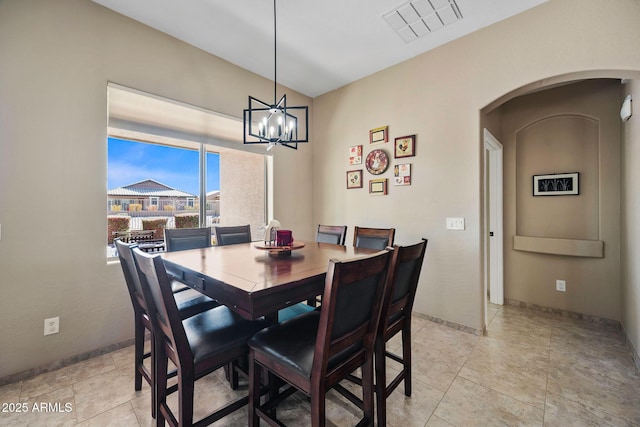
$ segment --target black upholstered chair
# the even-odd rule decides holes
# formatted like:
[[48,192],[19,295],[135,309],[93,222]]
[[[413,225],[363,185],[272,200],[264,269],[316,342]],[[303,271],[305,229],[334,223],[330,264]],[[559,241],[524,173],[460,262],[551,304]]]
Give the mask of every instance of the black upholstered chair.
[[222,246],[243,243],[247,243],[251,242],[251,236],[250,225],[244,225],[242,226],[228,226],[224,227],[218,226],[214,228],[216,239],[216,246]]
[[[236,399],[223,407],[218,409],[195,423],[193,419],[194,387],[196,380],[247,355],[248,350],[247,342],[255,333],[268,325],[265,320],[249,321],[222,305],[182,320],[171,292],[170,281],[160,256],[147,254],[135,248],[133,254],[135,259],[154,336],[155,382],[157,425],[163,426],[166,420],[170,425],[189,426],[211,424],[245,405],[248,401],[248,396]],[[168,378],[167,371],[169,359],[177,368],[178,383],[168,388],[167,383]],[[167,394],[178,390],[178,415],[174,414],[167,402]]]
[[165,241],[166,251],[169,252],[210,247],[211,245],[211,227],[205,227],[203,228],[166,229],[165,230]]
[[[390,276],[390,283],[383,306],[379,329],[376,340],[375,354],[376,362],[376,401],[378,426],[386,426],[386,398],[404,381],[405,396],[411,396],[412,389],[411,374],[411,322],[412,310],[428,240],[423,238],[420,243],[409,246],[395,246]],[[402,369],[388,385],[386,381],[386,356],[402,364]],[[402,343],[402,357],[386,351],[386,342],[401,331]]]
[[316,242],[329,243],[344,245],[347,230],[347,226],[338,226],[322,225],[318,225],[316,236]]
[[378,228],[368,228],[355,226],[354,231],[354,237],[353,246],[356,247],[366,248],[378,250],[382,250],[388,247],[393,246],[394,242],[395,229],[393,228],[384,229]]
[[[377,416],[377,425],[386,426],[386,399],[404,380],[405,396],[411,396],[411,321],[412,309],[427,245],[427,239],[423,239],[420,243],[409,246],[395,246],[389,274],[389,285],[384,299],[381,317],[375,345],[375,366],[376,378],[375,385]],[[402,333],[402,356],[386,351],[386,342],[400,332]],[[387,357],[401,364],[403,369],[387,384],[386,373],[386,361]],[[341,385],[337,385],[335,389],[355,404],[362,407],[363,401]],[[362,379],[350,375],[348,379],[362,386]]]
[[[153,334],[151,334],[152,348],[150,352],[145,353],[144,349],[145,331],[152,331],[151,324],[147,312],[147,308],[132,252],[132,250],[138,244],[128,244],[117,239],[115,241],[121,266],[134,311],[134,366],[135,370],[134,383],[135,390],[141,390],[143,377],[153,390],[153,374],[154,364],[151,360],[151,370],[144,366],[144,360],[151,357],[153,352]],[[188,289],[180,292],[172,292],[180,317],[184,319],[212,308],[219,305],[216,301],[192,289]],[[152,401],[152,411],[154,406]]]
[[[344,261],[331,260],[326,278],[321,310],[307,313],[259,332],[250,341],[249,426],[258,426],[260,417],[272,426],[277,424],[273,407],[298,389],[310,397],[312,426],[325,426],[325,394],[340,381],[359,367],[363,374],[363,423],[373,425],[374,388],[373,381],[373,357],[375,337],[381,312],[383,298],[388,283],[387,274],[392,252],[384,251],[366,257]],[[260,405],[261,378],[263,369],[267,370],[271,381],[276,381],[275,376],[291,385],[283,390],[270,386],[269,400]]]

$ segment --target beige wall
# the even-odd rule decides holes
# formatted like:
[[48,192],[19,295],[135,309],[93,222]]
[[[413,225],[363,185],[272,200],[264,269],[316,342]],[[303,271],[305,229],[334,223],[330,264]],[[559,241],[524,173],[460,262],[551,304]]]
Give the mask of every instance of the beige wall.
[[[131,337],[131,311],[118,265],[106,265],[104,251],[106,179],[106,83],[110,81],[238,117],[249,94],[268,100],[271,95],[267,81],[85,0],[0,0],[0,225],[0,268],[3,294],[0,305],[0,378]],[[603,77],[612,69],[616,75],[640,73],[639,27],[640,3],[634,0],[552,0],[539,7],[313,100],[312,143],[297,150],[278,149],[274,161],[274,216],[304,238],[313,237],[313,223],[349,224],[349,241],[353,225],[396,226],[398,243],[411,243],[423,236],[430,239],[416,304],[416,311],[479,329],[483,326],[480,111],[487,105],[518,88],[566,74],[587,71]],[[381,125],[389,125],[390,137],[417,134],[417,157],[406,159],[414,165],[412,186],[391,188],[388,196],[372,197],[364,190],[345,190],[348,146],[362,144],[368,154],[368,130]],[[637,274],[628,261],[626,295],[635,295],[635,301],[625,301],[623,318],[634,342],[639,344]],[[42,337],[43,318],[61,315],[61,334]],[[466,231],[445,231],[446,216],[466,217]],[[627,206],[628,221],[638,216],[638,202]],[[312,101],[288,91],[292,105]],[[631,170],[626,178],[629,189],[638,178]]]
[[[105,233],[107,97],[107,83],[111,82],[240,118],[249,94],[266,99],[272,96],[272,85],[266,80],[86,0],[2,0],[0,4],[0,170],[0,223],[2,227],[0,246],[0,378],[132,338],[132,312],[119,263],[107,264],[104,242]],[[311,184],[310,180],[290,179],[292,173],[311,170],[311,148],[303,145],[294,155],[276,148],[278,166],[273,177],[277,204],[275,213],[282,222],[311,230]],[[43,337],[43,319],[60,315],[60,334]],[[290,103],[312,105],[312,100],[287,90]],[[295,205],[305,207],[296,211],[279,207]]]
[[[429,238],[429,245],[414,309],[419,312],[479,329],[484,323],[483,304],[481,174],[481,140],[480,111],[486,106],[518,89],[535,83],[540,87],[562,80],[565,75],[583,72],[597,76],[620,76],[640,72],[640,26],[636,25],[640,12],[640,2],[629,0],[603,2],[596,0],[553,0],[531,10],[315,99],[314,104],[315,140],[319,142],[314,145],[314,222],[337,222],[352,225],[396,226],[399,243],[415,242],[422,236]],[[345,190],[344,178],[349,145],[364,144],[366,154],[372,149],[368,145],[368,129],[388,124],[391,138],[409,134],[417,134],[417,157],[408,159],[413,165],[413,184],[409,187],[390,187],[389,196],[372,198],[365,190]],[[466,217],[466,231],[445,231],[445,217]],[[373,177],[365,172],[365,182]],[[391,179],[391,171],[383,176]]]
[[232,226],[249,224],[252,232],[252,238],[256,240],[263,237],[259,227],[265,226],[265,164],[264,157],[256,154],[230,150],[224,150],[220,156],[220,180],[221,184],[220,211],[220,226]]
[[[640,112],[637,106],[640,99],[640,80],[636,79],[623,86],[623,97],[631,93],[634,100],[635,111],[633,116],[623,126],[622,153],[622,179],[623,183],[622,196],[623,201],[621,219],[622,225],[622,243],[621,247],[622,259],[622,289],[621,293],[622,317],[622,323],[635,348],[636,356],[640,350],[640,224],[638,220],[640,216],[640,194],[638,187],[640,180],[640,120]],[[636,363],[640,368],[640,360],[636,358]]]
[[[501,128],[499,137],[504,147],[504,268],[505,298],[539,305],[612,319],[620,320],[620,121],[618,113],[621,87],[620,80],[591,80],[516,98],[501,107]],[[570,244],[578,240],[604,241],[604,258],[582,257],[514,250],[515,235],[539,238],[549,249],[561,239]],[[532,175],[558,172],[579,172],[579,196],[532,196]],[[566,292],[555,291],[555,279],[566,280]]]

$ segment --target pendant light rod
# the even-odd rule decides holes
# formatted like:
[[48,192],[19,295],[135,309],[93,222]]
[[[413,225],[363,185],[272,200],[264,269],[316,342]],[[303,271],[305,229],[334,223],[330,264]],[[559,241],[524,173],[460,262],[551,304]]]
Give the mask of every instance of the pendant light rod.
[[273,6],[274,12],[274,99],[274,105],[276,105],[277,95],[277,28],[276,15],[277,17],[276,10],[276,0],[274,0],[274,8]]
[[293,149],[297,149],[298,143],[305,143],[309,141],[309,118],[307,106],[287,106],[285,93],[278,101],[277,86],[277,1],[273,0],[274,44],[274,68],[273,85],[274,96],[272,105],[251,96],[248,97],[248,108],[243,111],[243,125],[244,129],[243,144],[268,143],[267,151],[278,144]]

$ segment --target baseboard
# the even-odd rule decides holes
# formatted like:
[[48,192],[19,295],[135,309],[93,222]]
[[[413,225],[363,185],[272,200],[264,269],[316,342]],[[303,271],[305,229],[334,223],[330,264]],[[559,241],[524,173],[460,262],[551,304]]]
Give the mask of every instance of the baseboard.
[[467,326],[425,314],[414,312],[414,315],[423,319],[436,323],[464,332],[479,336],[481,336],[484,334],[483,330],[477,329]]
[[105,354],[130,346],[134,344],[134,339],[132,338],[127,340],[87,352],[76,355],[60,360],[56,361],[34,368],[0,378],[0,386],[26,380],[41,374],[59,369],[88,359]]
[[504,301],[505,305],[509,305],[527,309],[561,316],[575,319],[584,320],[590,322],[612,327],[622,330],[621,325],[619,321],[572,311],[543,306],[505,298]]
[[627,332],[623,325],[622,326],[622,331],[624,335],[626,344],[630,351],[636,368],[640,374],[640,354],[636,348],[635,347],[632,341],[631,341]]

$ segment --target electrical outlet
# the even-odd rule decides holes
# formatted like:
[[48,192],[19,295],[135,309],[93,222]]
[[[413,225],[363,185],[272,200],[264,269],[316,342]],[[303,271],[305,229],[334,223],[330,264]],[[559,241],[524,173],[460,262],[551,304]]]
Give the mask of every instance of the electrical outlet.
[[44,334],[45,336],[53,334],[59,333],[59,317],[55,317],[53,318],[49,318],[44,320]]
[[446,228],[450,230],[464,230],[465,228],[465,219],[463,218],[446,218]]
[[556,280],[556,290],[562,292],[566,292],[566,281],[564,280]]

